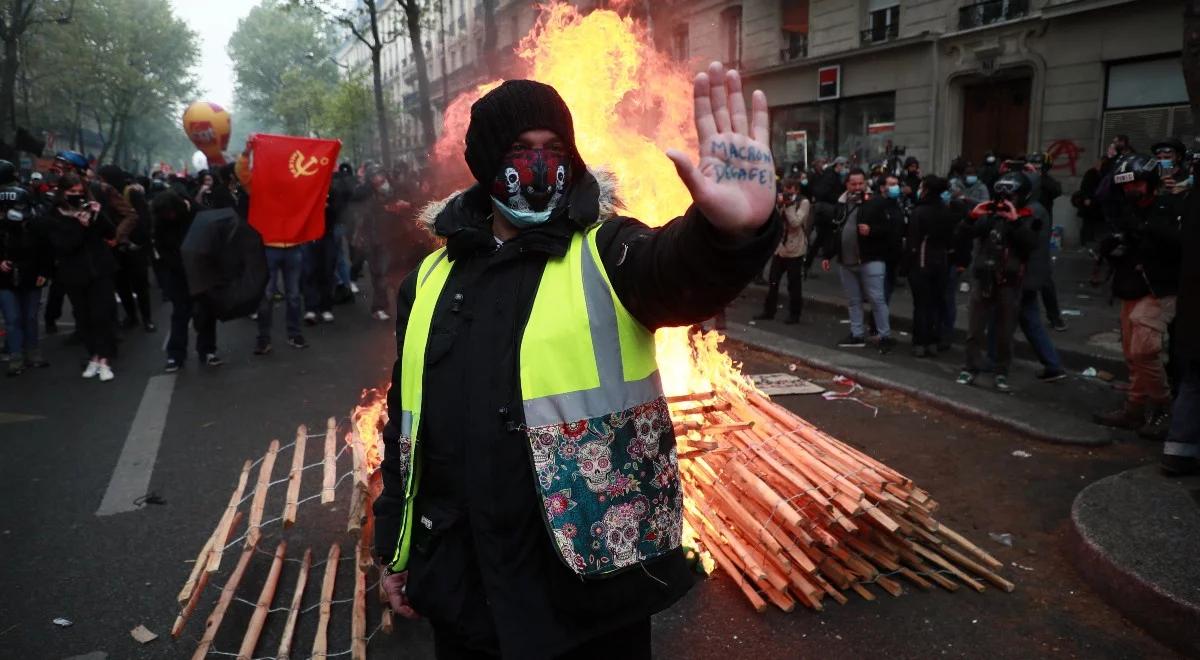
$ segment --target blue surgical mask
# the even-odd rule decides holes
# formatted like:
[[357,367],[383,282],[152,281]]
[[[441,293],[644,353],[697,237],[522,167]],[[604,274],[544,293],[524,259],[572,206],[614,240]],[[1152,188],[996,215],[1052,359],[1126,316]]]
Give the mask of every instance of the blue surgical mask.
[[1174,168],[1174,164],[1172,159],[1159,159],[1158,164],[1160,168],[1166,170],[1170,170]]
[[846,180],[848,176],[848,170],[842,170],[842,171],[838,173],[839,177],[842,181]]
[[949,204],[952,199],[952,194],[948,190],[942,192],[940,196],[941,199],[944,204]]
[[799,183],[802,187],[806,187],[808,184],[808,179],[806,178],[802,178]]
[[1184,185],[1187,187],[1193,187],[1194,185],[1194,175],[1189,175],[1189,177],[1185,180]]
[[493,196],[492,199],[496,208],[506,220],[519,229],[522,229],[542,225],[549,221],[553,208],[552,207],[542,211],[518,210],[514,210]]
[[978,177],[975,175],[966,175],[965,180],[966,184],[971,186],[975,185],[978,181]]
[[901,189],[899,185],[892,185],[887,187],[887,196],[892,199],[896,199],[900,197]]

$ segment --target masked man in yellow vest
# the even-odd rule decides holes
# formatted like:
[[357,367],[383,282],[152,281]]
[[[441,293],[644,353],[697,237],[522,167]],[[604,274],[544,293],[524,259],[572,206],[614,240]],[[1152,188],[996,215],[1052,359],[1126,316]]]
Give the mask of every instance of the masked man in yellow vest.
[[383,492],[376,502],[375,553],[387,570],[384,585],[395,611],[430,619],[438,658],[650,657],[650,616],[681,598],[694,581],[681,551],[682,497],[673,432],[656,367],[652,332],[659,327],[697,323],[724,308],[761,268],[779,242],[781,225],[774,211],[774,167],[768,146],[767,99],[756,91],[748,112],[739,76],[716,63],[694,80],[694,96],[700,163],[679,152],[668,152],[694,201],[685,214],[657,230],[617,214],[612,178],[588,169],[576,148],[571,113],[553,87],[527,80],[509,80],[473,104],[464,157],[478,184],[426,210],[425,220],[446,245],[423,260],[401,285],[397,307],[397,350],[384,437]]

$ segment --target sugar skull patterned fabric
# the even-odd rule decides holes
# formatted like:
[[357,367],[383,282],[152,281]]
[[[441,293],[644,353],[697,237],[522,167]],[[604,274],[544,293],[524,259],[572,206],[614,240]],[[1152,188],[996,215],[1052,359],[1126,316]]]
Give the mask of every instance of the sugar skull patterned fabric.
[[682,498],[673,430],[666,401],[660,398],[634,408],[588,420],[529,429],[528,434],[538,488],[544,507],[544,514],[560,557],[573,570],[580,575],[600,575],[636,564],[680,547],[682,531]]

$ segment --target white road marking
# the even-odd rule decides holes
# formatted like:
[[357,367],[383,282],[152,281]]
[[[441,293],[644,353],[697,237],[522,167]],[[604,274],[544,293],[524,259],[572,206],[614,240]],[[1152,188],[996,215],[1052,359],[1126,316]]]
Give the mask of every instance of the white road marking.
[[107,489],[96,513],[97,517],[137,510],[133,501],[147,493],[165,425],[176,377],[173,373],[151,377],[148,382]]

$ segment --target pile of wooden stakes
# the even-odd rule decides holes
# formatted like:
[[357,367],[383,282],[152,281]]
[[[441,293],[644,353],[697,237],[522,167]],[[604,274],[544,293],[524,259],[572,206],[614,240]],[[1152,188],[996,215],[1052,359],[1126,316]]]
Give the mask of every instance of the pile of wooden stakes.
[[[245,492],[255,463],[247,460],[221,519],[198,555],[191,572],[177,598],[183,606],[170,632],[178,640],[202,597],[212,575],[220,569],[224,551],[244,539],[244,546],[236,565],[226,581],[206,622],[203,635],[192,657],[199,660],[213,652],[213,642],[235,597],[252,558],[259,550],[263,527],[280,520],[285,529],[296,523],[299,504],[319,498],[324,505],[334,502],[338,484],[337,461],[343,452],[351,453],[353,470],[342,476],[354,479],[347,531],[356,535],[355,553],[352,559],[354,587],[350,618],[351,644],[349,655],[355,660],[365,660],[369,636],[367,632],[367,572],[374,570],[370,550],[373,521],[368,514],[368,500],[377,494],[378,479],[372,480],[364,460],[365,452],[361,441],[354,432],[339,443],[336,420],[329,418],[325,431],[323,461],[306,466],[304,460],[308,434],[306,426],[298,427],[292,449],[292,463],[286,480],[270,481],[280,448],[279,440],[273,440],[264,456],[257,463],[257,478],[249,495]],[[328,651],[328,634],[332,621],[334,589],[342,557],[338,542],[329,549],[324,569],[319,602],[302,610],[304,593],[312,563],[313,549],[305,549],[276,655],[279,660],[295,657],[323,658],[347,653]],[[277,591],[287,550],[286,539],[275,547],[272,562],[236,655],[247,660],[253,657]],[[295,653],[295,629],[300,614],[318,608],[317,631],[308,654]],[[286,503],[281,517],[263,522],[266,495],[272,483],[287,483]],[[304,469],[322,467],[323,478],[321,492],[301,500],[299,496]],[[378,630],[391,634],[393,622],[391,610],[384,606]],[[247,527],[243,536],[230,540],[247,514],[240,507],[250,499]]]
[[702,547],[736,583],[756,610],[764,611],[768,602],[790,612],[797,602],[821,611],[826,596],[844,605],[848,590],[870,601],[876,597],[867,585],[874,584],[897,597],[902,593],[900,577],[926,591],[936,585],[955,592],[961,584],[983,592],[986,582],[1010,592],[1015,586],[996,573],[1004,564],[934,518],[937,503],[902,474],[827,434],[758,393],[723,392],[686,395],[668,398],[679,444],[680,469],[685,487],[685,519]]

